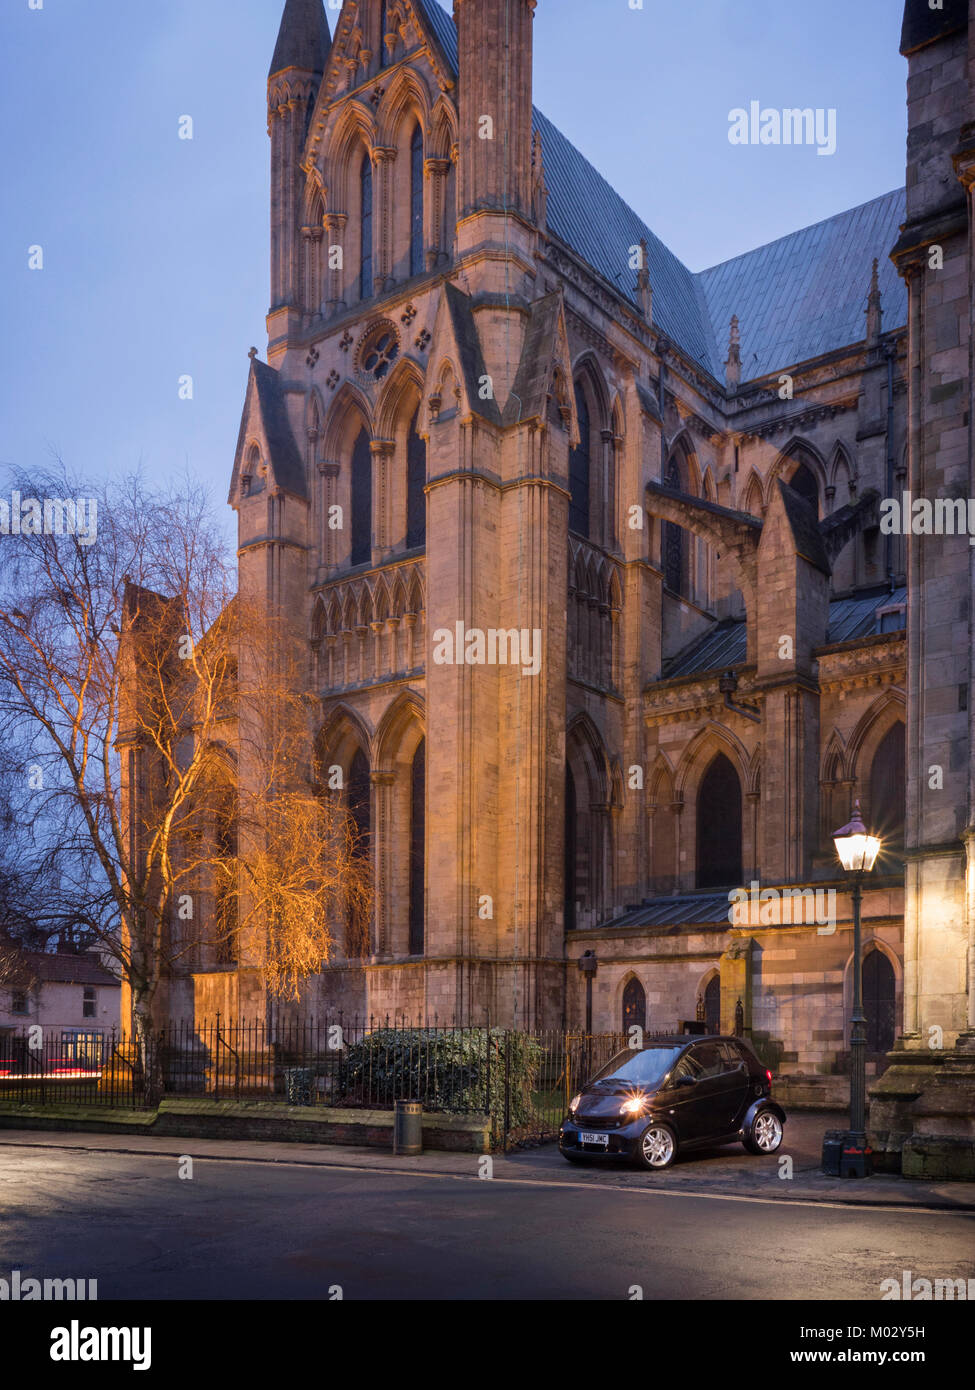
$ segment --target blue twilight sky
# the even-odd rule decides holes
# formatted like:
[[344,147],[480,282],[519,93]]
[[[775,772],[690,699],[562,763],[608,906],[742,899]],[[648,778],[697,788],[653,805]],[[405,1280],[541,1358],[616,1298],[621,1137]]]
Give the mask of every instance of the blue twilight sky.
[[[268,153],[265,80],[284,0],[45,0],[38,11],[25,0],[2,0],[0,114],[6,142],[0,245],[3,332],[0,347],[0,460],[28,467],[46,462],[54,450],[82,474],[123,473],[138,465],[161,479],[186,471],[206,479],[222,505],[233,459],[251,344],[264,352],[268,283]],[[801,6],[774,0],[643,0],[539,0],[535,36],[535,101],[694,271],[900,186],[904,177],[906,63],[898,54],[900,0],[818,0]],[[829,158],[810,148],[732,147],[728,140],[728,112],[756,100],[768,107],[836,107],[839,149]],[[178,379],[187,372],[195,379],[194,401],[178,400]],[[177,139],[178,119],[188,113],[195,122],[193,142]],[[44,270],[28,271],[28,247],[43,246]]]

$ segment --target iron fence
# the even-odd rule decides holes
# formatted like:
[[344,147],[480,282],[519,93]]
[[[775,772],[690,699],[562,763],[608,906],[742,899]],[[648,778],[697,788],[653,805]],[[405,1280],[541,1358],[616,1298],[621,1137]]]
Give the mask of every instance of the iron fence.
[[400,1099],[419,1100],[427,1111],[490,1116],[496,1146],[543,1142],[556,1137],[572,1096],[628,1042],[622,1033],[589,1034],[563,1030],[524,1031],[492,1027],[430,1027],[404,1019],[314,1019],[268,1023],[265,1019],[229,1019],[216,1015],[213,1019],[172,1022],[151,1036],[141,1050],[129,1034],[38,1027],[0,1033],[0,1101],[31,1105],[99,1105],[150,1109],[163,1097],[194,1097],[215,1100],[274,1100],[303,1105],[389,1110]]

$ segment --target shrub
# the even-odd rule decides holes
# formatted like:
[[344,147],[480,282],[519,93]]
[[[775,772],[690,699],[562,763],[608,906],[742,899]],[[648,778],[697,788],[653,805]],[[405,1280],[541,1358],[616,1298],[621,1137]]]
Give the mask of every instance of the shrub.
[[344,1059],[342,1093],[333,1097],[338,1103],[351,1100],[369,1106],[390,1108],[396,1099],[418,1100],[429,1110],[456,1113],[489,1113],[496,1122],[503,1121],[505,1106],[506,1061],[510,1128],[528,1124],[533,1116],[532,1094],[536,1087],[543,1053],[540,1045],[532,1036],[507,1030],[477,1028],[437,1031],[414,1028],[380,1028],[349,1047]]

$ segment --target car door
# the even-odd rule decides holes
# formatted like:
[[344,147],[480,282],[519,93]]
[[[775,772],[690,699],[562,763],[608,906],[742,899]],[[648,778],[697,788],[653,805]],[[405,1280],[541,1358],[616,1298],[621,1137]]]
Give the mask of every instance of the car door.
[[676,1093],[680,1097],[677,1108],[680,1138],[684,1141],[705,1140],[715,1132],[714,1117],[716,1094],[719,1090],[723,1063],[715,1043],[700,1043],[694,1045],[681,1060],[675,1074],[675,1080],[682,1076],[694,1076],[694,1085],[679,1085]]
[[718,1043],[718,1047],[724,1061],[726,1082],[726,1088],[722,1094],[722,1105],[726,1106],[726,1132],[735,1133],[739,1128],[748,1103],[750,1092],[750,1069],[744,1053],[737,1045],[730,1041]]

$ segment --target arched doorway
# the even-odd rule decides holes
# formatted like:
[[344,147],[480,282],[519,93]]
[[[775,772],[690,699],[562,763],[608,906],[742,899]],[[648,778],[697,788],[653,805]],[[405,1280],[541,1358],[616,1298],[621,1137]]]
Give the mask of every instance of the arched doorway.
[[629,1029],[636,1026],[645,1031],[647,1024],[647,1008],[646,993],[642,984],[636,977],[631,977],[625,984],[622,999],[622,1030],[624,1034],[628,1033]]
[[864,957],[862,969],[862,987],[864,1011],[867,1021],[867,1055],[872,1060],[880,1060],[893,1047],[896,1027],[896,983],[893,967],[884,952],[874,947]]
[[706,986],[704,994],[704,1007],[706,1029],[709,1034],[719,1034],[721,1030],[720,1007],[720,979],[719,975],[713,975]]
[[739,777],[731,761],[723,753],[718,753],[711,762],[699,787],[697,798],[697,884],[698,888],[731,887],[740,884],[742,879],[742,795]]

